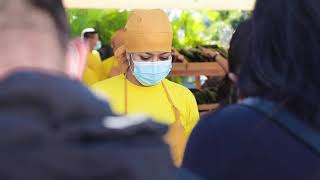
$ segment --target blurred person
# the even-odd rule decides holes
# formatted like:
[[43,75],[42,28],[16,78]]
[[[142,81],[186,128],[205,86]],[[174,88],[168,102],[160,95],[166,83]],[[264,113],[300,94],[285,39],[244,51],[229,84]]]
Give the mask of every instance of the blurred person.
[[121,57],[116,57],[120,54],[121,55],[124,50],[123,45],[124,47],[125,33],[125,29],[121,29],[117,31],[116,31],[112,37],[111,38],[111,44],[110,42],[111,47],[113,50],[113,56],[103,61],[103,64],[104,72],[108,79],[118,75],[122,74],[121,69]]
[[207,179],[225,179],[262,180],[279,179],[302,180],[320,180],[320,148],[319,144],[320,134],[319,130],[320,112],[319,102],[320,98],[320,81],[318,73],[320,50],[320,38],[319,34],[320,24],[319,2],[314,0],[257,0],[252,20],[250,33],[240,35],[249,37],[249,46],[239,42],[237,46],[243,47],[242,55],[245,61],[241,67],[237,82],[241,102],[223,109],[207,117],[200,122],[193,132],[187,146],[183,167]]
[[66,57],[66,72],[69,76],[72,79],[81,81],[83,76],[83,74],[86,64],[87,60],[88,50],[87,44],[80,39],[81,38],[77,38],[69,42],[69,44]]
[[[222,92],[218,91],[220,97],[220,93],[223,99],[221,105],[224,106],[230,104],[238,103],[239,97],[240,99],[238,90],[236,86],[237,80],[240,73],[241,67],[246,60],[249,49],[250,51],[249,42],[251,26],[250,24],[252,19],[248,19],[241,23],[237,29],[232,37],[228,54],[228,59],[226,59],[217,52],[206,48],[202,48],[203,52],[208,56],[214,58],[216,61],[222,68],[226,73],[226,75],[220,84],[226,87],[221,88]],[[203,88],[208,88],[210,87],[204,83]]]
[[109,107],[104,101],[98,99],[78,81],[68,79],[69,66],[65,59],[69,36],[69,29],[65,12],[61,0],[0,0],[0,27],[4,43],[0,43],[0,133],[0,180],[71,180],[124,179],[174,179],[174,167],[171,161],[169,149],[163,142],[162,138],[167,128],[157,124],[145,117],[139,116],[114,116]]
[[106,79],[107,76],[105,75],[102,62],[100,55],[98,51],[101,47],[101,42],[100,42],[98,33],[95,29],[91,28],[87,28],[83,30],[81,34],[81,38],[88,44],[89,52],[87,59],[87,62],[83,77],[83,82],[88,86],[90,86],[102,80]]
[[87,28],[83,30],[81,34],[81,38],[85,41],[87,42],[90,52],[99,50],[101,47],[102,46],[101,41],[100,41],[98,32],[93,28]]
[[201,91],[207,91],[214,92],[215,95],[216,93],[216,101],[219,102],[219,107],[223,106],[227,102],[229,98],[228,98],[230,91],[231,85],[232,83],[229,78],[229,60],[227,59],[216,50],[199,46],[199,50],[200,49],[202,54],[207,58],[212,59],[220,68],[223,71],[224,75],[212,77],[204,77],[208,80],[205,80],[205,81],[201,87]]
[[107,80],[98,83],[93,86],[94,90],[102,94],[108,99],[114,111],[120,114],[127,114],[144,113],[151,116],[158,122],[165,124],[170,125],[170,129],[165,138],[171,147],[173,159],[176,165],[180,166],[183,155],[186,141],[193,128],[199,119],[199,114],[196,101],[191,92],[186,88],[180,85],[165,79],[172,69],[172,56],[171,52],[172,46],[172,28],[168,16],[161,10],[134,10],[128,20],[126,27],[125,51],[122,57],[125,61],[128,67],[125,73]]
[[246,61],[249,55],[250,49],[251,51],[250,44],[250,35],[252,23],[251,19],[245,20],[247,21],[242,22],[235,32],[231,40],[229,49],[228,54],[228,74],[226,78],[229,88],[227,97],[223,104],[234,104],[238,102],[243,97],[240,97],[239,90],[237,87],[238,77],[242,68],[242,66]]

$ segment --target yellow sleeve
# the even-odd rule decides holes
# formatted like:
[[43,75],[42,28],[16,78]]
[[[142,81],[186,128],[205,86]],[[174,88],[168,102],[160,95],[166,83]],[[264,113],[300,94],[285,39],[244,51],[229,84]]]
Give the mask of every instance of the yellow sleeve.
[[99,79],[98,81],[101,81],[106,79],[107,77],[104,72],[103,64],[99,53],[98,51],[93,51],[92,54],[91,59],[92,65],[90,66],[93,71],[98,75]]
[[182,162],[185,149],[187,142],[188,139],[192,131],[192,130],[199,120],[199,114],[197,104],[195,98],[191,92],[187,89],[183,87],[182,91],[179,92],[180,97],[179,95],[176,99],[180,99],[182,103],[180,108],[180,112],[183,113],[182,116],[181,123],[175,123],[171,125],[170,126],[168,131],[165,137],[166,142],[169,144],[171,151],[172,156],[174,163],[179,168]]
[[186,124],[185,129],[187,137],[189,137],[193,129],[196,125],[198,122],[200,118],[197,104],[196,100],[193,94],[188,90],[186,101],[187,101],[187,111]]
[[83,77],[83,83],[88,86],[91,86],[96,83],[99,82],[100,79],[98,74],[94,71],[88,67],[87,67],[84,72]]
[[95,50],[91,52],[93,53],[92,54],[96,56],[96,58],[100,60],[101,63],[101,58],[100,53],[96,50]]
[[97,67],[97,70],[96,70],[99,75],[99,81],[101,81],[107,79],[107,77],[108,77],[104,71],[103,63],[100,57],[100,56],[99,54],[97,58],[99,59],[99,63]]
[[105,76],[109,77],[110,74],[113,68],[114,64],[116,60],[113,56],[103,61],[103,67]]
[[93,52],[89,54],[87,60],[87,65],[84,73],[83,80],[84,84],[90,86],[94,84],[107,78],[105,74],[104,75],[103,65],[100,56],[98,52]]

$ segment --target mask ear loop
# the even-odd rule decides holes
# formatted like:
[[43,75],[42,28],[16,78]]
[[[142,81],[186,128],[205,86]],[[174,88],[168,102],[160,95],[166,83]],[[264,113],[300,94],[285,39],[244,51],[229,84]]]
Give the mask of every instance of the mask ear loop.
[[131,65],[131,60],[133,62],[132,54],[130,53],[129,57],[131,58],[127,61],[129,61],[129,67],[133,75],[134,73],[134,72]]

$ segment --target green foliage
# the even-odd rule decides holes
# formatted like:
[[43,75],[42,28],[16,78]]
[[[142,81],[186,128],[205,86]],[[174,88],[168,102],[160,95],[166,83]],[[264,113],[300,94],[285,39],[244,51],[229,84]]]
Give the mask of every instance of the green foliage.
[[180,16],[174,17],[172,21],[172,23],[174,35],[173,43],[174,47],[181,48],[187,46],[195,46],[200,44],[204,44],[205,40],[200,34],[205,31],[206,28],[204,23],[202,22],[201,17],[194,17],[192,13],[187,11],[183,11]]
[[80,35],[83,29],[90,27],[95,28],[99,33],[100,38],[101,40],[104,44],[108,44],[112,35],[115,31],[124,27],[127,21],[128,16],[128,12],[126,11],[112,10],[85,10],[71,9],[67,11],[69,16],[69,20],[71,27],[71,33],[72,37],[76,37]]
[[[229,41],[234,30],[241,22],[250,16],[250,12],[240,11],[221,11],[199,10],[168,10],[168,14],[172,22],[173,29],[174,33],[173,46],[177,48],[182,48],[193,47],[197,45],[212,44],[217,44],[227,48]],[[125,26],[128,16],[128,11],[110,10],[90,10],[68,9],[69,21],[71,25],[71,35],[75,37],[80,35],[82,30],[88,27],[93,27],[99,32],[101,40],[105,44],[109,43],[112,34],[117,30]]]
[[230,39],[233,33],[235,28],[237,28],[239,24],[250,16],[249,12],[241,11],[217,11],[203,10],[199,11],[189,10],[187,11],[182,11],[182,13],[172,18],[172,21],[174,33],[174,39],[173,41],[174,47],[180,48],[185,47],[195,47],[196,45],[211,44],[217,44],[227,48]]

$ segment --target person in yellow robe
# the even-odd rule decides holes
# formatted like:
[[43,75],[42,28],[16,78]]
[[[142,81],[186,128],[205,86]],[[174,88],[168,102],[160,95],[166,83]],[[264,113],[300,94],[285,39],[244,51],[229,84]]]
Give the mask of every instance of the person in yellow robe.
[[195,98],[191,92],[186,88],[180,85],[165,79],[172,69],[172,56],[171,52],[173,35],[171,25],[168,16],[161,10],[134,10],[130,16],[126,25],[126,33],[124,46],[125,52],[124,58],[128,64],[127,69],[124,74],[119,75],[107,80],[101,81],[93,86],[93,90],[102,95],[109,101],[114,111],[119,114],[134,114],[143,113],[152,117],[158,122],[169,125],[169,130],[165,138],[171,148],[173,160],[178,167],[181,163],[184,152],[186,142],[192,130],[199,120],[199,114]]
[[104,72],[103,66],[99,52],[97,50],[102,47],[101,46],[101,42],[99,40],[98,32],[96,31],[92,28],[88,28],[82,31],[82,39],[88,44],[89,52],[88,56],[87,57],[87,62],[85,70],[83,76],[83,83],[87,85],[88,86],[90,86],[102,80],[106,79],[106,76]]
[[110,44],[113,51],[114,56],[111,57],[103,61],[103,66],[105,75],[109,78],[116,76],[122,73],[121,64],[119,59],[120,58],[116,56],[123,51],[123,48],[125,36],[125,31],[127,31],[123,28],[115,32],[113,36],[111,38]]

